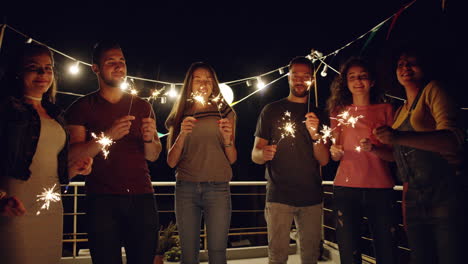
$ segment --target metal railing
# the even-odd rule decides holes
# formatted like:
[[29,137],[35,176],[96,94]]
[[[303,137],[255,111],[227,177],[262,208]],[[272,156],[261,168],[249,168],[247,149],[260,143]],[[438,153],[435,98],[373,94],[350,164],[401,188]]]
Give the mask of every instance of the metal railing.
[[[72,242],[72,248],[71,257],[75,258],[78,256],[79,244],[84,243],[88,241],[86,232],[80,232],[79,223],[79,217],[86,213],[80,210],[80,197],[84,197],[84,182],[71,182],[67,188],[67,192],[62,195],[64,202],[64,217],[72,217],[72,232],[64,232],[63,237],[64,247]],[[240,203],[233,201],[233,208],[232,212],[233,216],[238,213],[261,214],[264,223],[264,216],[263,218],[266,181],[247,181],[243,182],[237,181],[230,182],[232,198],[237,197],[247,197],[250,199],[256,199],[259,207],[254,209],[237,208],[238,205],[245,205],[248,201]],[[265,224],[259,226],[237,227],[231,225],[229,232],[229,237],[238,236],[267,236],[267,228]],[[163,191],[155,190],[156,201],[165,197],[174,197],[174,192],[175,182],[152,182],[153,188],[163,188]],[[333,194],[332,190],[333,181],[323,181],[324,189],[324,201],[323,214],[331,213],[334,211],[327,202]],[[170,214],[169,218],[175,220],[175,216],[173,207],[174,203],[170,203],[171,208],[168,210],[163,209],[158,211],[162,220],[162,214]],[[335,232],[334,224],[324,220],[323,225],[323,231]],[[256,190],[242,191],[238,189],[242,187],[261,187],[261,190]],[[204,241],[203,245],[206,247],[206,230],[202,229],[200,237]],[[331,239],[325,238],[325,242],[335,248],[337,244]],[[402,191],[402,186],[395,186],[394,191]],[[399,245],[400,250],[409,251],[407,247]],[[361,238],[372,242],[372,238],[364,236]],[[364,256],[367,260],[372,262],[373,258],[369,256]],[[63,223],[66,224],[66,218]],[[70,204],[72,208],[70,212]]]

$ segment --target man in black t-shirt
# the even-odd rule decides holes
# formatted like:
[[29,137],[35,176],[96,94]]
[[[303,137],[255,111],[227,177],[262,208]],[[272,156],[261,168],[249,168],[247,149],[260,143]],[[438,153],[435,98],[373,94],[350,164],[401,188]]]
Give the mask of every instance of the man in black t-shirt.
[[327,144],[320,141],[319,131],[320,115],[316,108],[308,112],[308,91],[313,81],[313,64],[305,57],[296,57],[290,62],[288,79],[290,88],[290,92],[288,97],[269,104],[264,107],[257,123],[254,146],[252,152],[252,160],[258,164],[266,164],[267,194],[265,212],[268,230],[269,254],[269,263],[286,263],[288,258],[291,224],[294,219],[298,233],[301,259],[302,264],[317,263],[321,236],[322,194],[320,167],[326,165],[329,160],[329,152]]

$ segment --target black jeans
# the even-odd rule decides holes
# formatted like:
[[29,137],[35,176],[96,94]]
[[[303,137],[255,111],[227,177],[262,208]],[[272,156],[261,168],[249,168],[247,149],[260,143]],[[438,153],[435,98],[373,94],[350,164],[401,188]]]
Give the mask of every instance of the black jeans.
[[87,217],[89,240],[89,245],[93,263],[96,264],[122,264],[121,245],[125,247],[126,256],[128,264],[152,264],[157,249],[159,225],[158,220],[157,207],[153,194],[143,194],[139,195],[87,195]]
[[360,246],[361,242],[361,226],[363,221],[363,217],[367,216],[369,225],[373,239],[373,244],[376,260],[378,264],[397,264],[397,256],[395,204],[393,189],[360,188],[353,188],[338,186],[334,186],[333,202],[336,221],[336,235],[339,247],[341,264],[356,263],[362,263]]

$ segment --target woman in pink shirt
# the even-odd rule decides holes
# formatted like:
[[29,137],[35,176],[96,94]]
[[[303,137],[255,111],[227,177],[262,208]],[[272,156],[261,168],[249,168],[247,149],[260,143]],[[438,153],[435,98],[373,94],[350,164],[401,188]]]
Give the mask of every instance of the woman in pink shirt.
[[397,263],[394,213],[395,202],[393,190],[394,183],[387,162],[393,160],[391,147],[380,143],[373,135],[373,129],[385,125],[391,125],[393,121],[392,105],[381,103],[379,90],[375,86],[375,75],[367,61],[360,58],[350,58],[341,68],[341,73],[333,82],[331,88],[331,95],[327,102],[334,138],[334,142],[330,150],[332,159],[340,162],[334,182],[334,210],[336,218],[336,234],[339,247],[341,263],[361,263],[361,234],[363,217],[367,215],[367,222],[372,234],[374,251],[377,263]]

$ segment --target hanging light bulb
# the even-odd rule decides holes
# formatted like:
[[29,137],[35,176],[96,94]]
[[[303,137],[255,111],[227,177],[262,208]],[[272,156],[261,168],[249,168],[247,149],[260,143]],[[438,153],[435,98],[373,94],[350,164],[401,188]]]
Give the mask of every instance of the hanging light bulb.
[[328,67],[326,64],[321,72],[321,76],[324,77],[328,76],[327,75],[327,71]]
[[257,78],[257,89],[263,89],[265,86],[265,84],[262,80],[260,76],[258,77]]
[[175,84],[171,84],[170,87],[171,85],[171,89],[165,94],[172,98],[174,98],[178,96],[177,92],[175,88]]
[[280,68],[279,70],[279,74],[282,75],[284,74],[284,68]]
[[32,43],[32,38],[28,38],[28,39],[24,42],[28,44]]
[[220,91],[223,97],[229,105],[230,104],[233,102],[234,96],[233,92],[230,86],[229,86],[224,83],[220,83],[222,84],[219,84]]
[[250,80],[248,80],[247,79],[246,84],[248,87],[252,86],[252,84]]
[[71,74],[76,75],[78,72],[79,74],[79,61],[77,61],[72,65],[70,66],[69,71]]

